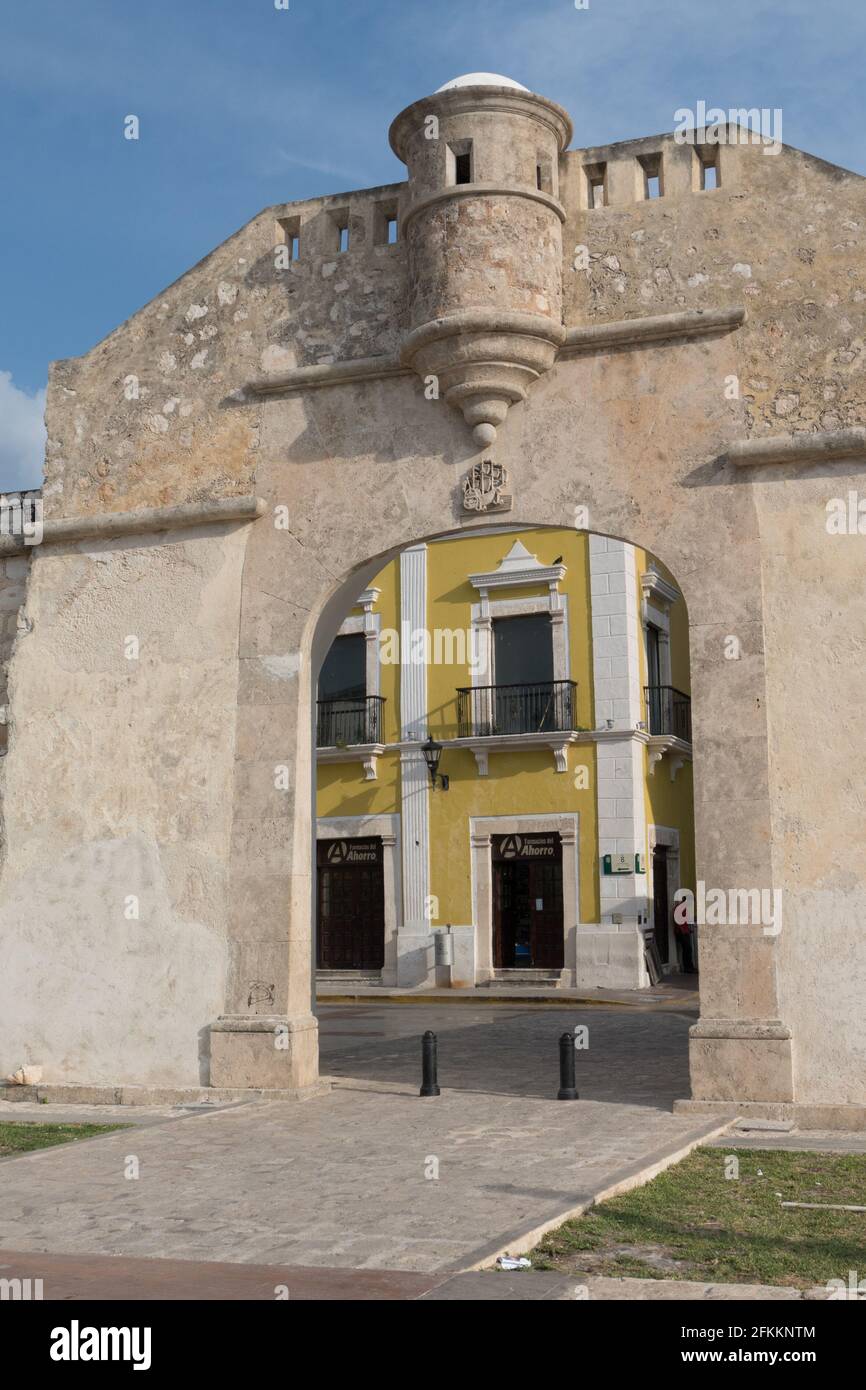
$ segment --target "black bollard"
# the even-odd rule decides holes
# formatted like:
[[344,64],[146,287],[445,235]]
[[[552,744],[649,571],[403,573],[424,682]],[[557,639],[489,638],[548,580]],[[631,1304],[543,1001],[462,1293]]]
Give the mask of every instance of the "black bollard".
[[560,1088],[557,1096],[557,1100],[575,1100],[579,1098],[578,1092],[576,1088],[574,1036],[570,1033],[566,1032],[561,1035],[559,1044],[560,1058]]
[[419,1094],[423,1097],[440,1095],[440,1089],[437,1083],[438,1079],[437,1074],[438,1067],[437,1054],[437,1038],[435,1033],[428,1030],[422,1037],[422,1084]]

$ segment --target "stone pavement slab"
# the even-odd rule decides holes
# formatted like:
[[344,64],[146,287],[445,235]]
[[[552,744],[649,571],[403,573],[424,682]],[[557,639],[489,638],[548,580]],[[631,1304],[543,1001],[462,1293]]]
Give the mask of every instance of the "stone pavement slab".
[[259,1102],[9,1158],[3,1162],[0,1248],[26,1251],[429,1272],[466,1268],[492,1259],[501,1248],[527,1249],[547,1230],[618,1183],[633,1184],[642,1170],[663,1163],[719,1129],[715,1119],[698,1122],[646,1104],[617,1104],[445,1090],[438,1100],[380,1090],[372,1082],[366,1090],[338,1090],[304,1104]]
[[711,1147],[788,1151],[809,1151],[844,1154],[866,1154],[866,1134],[861,1132],[845,1133],[836,1131],[798,1130],[776,1133],[770,1131],[742,1132],[736,1126],[729,1133],[709,1142]]
[[811,1298],[828,1299],[830,1294],[823,1288],[805,1291],[774,1286],[704,1283],[685,1281],[624,1278],[590,1277],[584,1280],[545,1271],[514,1273],[489,1271],[457,1274],[421,1295],[421,1301],[733,1301],[745,1300],[766,1301],[800,1301]]
[[66,1124],[70,1123],[99,1124],[148,1125],[181,1118],[192,1111],[173,1106],[145,1107],[117,1105],[59,1104],[46,1104],[30,1101],[12,1103],[0,1100],[0,1122],[27,1122],[45,1124]]

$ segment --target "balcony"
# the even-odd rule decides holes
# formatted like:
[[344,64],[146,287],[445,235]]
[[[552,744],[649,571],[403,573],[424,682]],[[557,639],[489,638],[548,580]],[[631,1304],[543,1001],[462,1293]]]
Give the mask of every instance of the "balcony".
[[385,751],[383,736],[385,698],[377,696],[324,699],[317,702],[316,740],[317,760],[321,763],[359,761],[363,762],[366,780],[377,780],[377,760]]
[[691,713],[691,701],[690,696],[670,686],[646,686],[644,690],[650,736],[664,736],[673,737],[690,744],[692,740]]
[[317,748],[324,748],[379,744],[382,735],[384,698],[377,696],[323,700],[317,702]]
[[577,684],[569,680],[549,682],[465,688],[457,689],[458,736],[463,739],[491,738],[529,734],[542,734],[575,730]]

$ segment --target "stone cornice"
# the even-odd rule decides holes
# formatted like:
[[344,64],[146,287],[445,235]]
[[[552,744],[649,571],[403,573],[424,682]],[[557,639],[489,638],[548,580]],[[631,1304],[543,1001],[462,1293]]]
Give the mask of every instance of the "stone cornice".
[[483,85],[449,88],[418,100],[398,114],[389,129],[389,144],[399,159],[406,163],[407,144],[418,131],[423,129],[429,116],[450,117],[469,113],[529,115],[551,129],[558,142],[560,153],[565,152],[573,137],[573,124],[567,111],[549,98],[517,88]]
[[497,183],[478,183],[449,185],[415,202],[406,209],[401,219],[401,231],[405,231],[414,218],[430,207],[451,199],[472,196],[523,198],[540,203],[555,213],[562,223],[566,223],[566,212],[564,206],[554,196],[535,187]]
[[413,357],[418,349],[440,340],[467,333],[509,334],[541,338],[560,349],[567,336],[565,327],[545,315],[502,309],[479,308],[459,311],[430,321],[413,330],[405,339],[401,352],[401,359],[405,362]]
[[403,366],[397,356],[382,355],[293,368],[254,379],[244,386],[244,392],[254,395],[266,395],[278,392],[292,392],[317,389],[391,377],[412,375],[411,370]]
[[799,433],[792,435],[753,438],[730,445],[724,458],[738,467],[789,464],[797,466],[849,458],[866,458],[866,427],[853,427],[848,429],[832,432]]
[[639,346],[671,339],[694,337],[726,332],[738,328],[745,321],[746,313],[743,305],[714,310],[688,310],[668,314],[601,323],[568,329],[561,355],[597,352],[613,347]]
[[640,577],[641,586],[645,597],[654,599],[658,602],[668,605],[677,601],[681,596],[680,591],[674,586],[669,583],[656,571],[648,568]]
[[265,501],[251,494],[237,497],[126,512],[108,513],[44,521],[42,539],[38,545],[27,544],[21,536],[0,536],[0,556],[36,550],[45,545],[92,540],[96,541],[146,533],[236,522],[252,522],[263,514],[266,508]]
[[451,335],[455,330],[518,333],[541,337],[559,345],[559,357],[605,351],[611,348],[649,345],[665,341],[723,333],[739,327],[745,321],[745,308],[738,306],[719,310],[699,310],[624,320],[567,329],[544,316],[485,310],[476,311],[457,322],[458,316],[450,316],[426,325],[408,339],[400,355],[382,355],[293,368],[252,379],[243,388],[244,394],[256,396],[312,390],[414,374],[400,357],[415,350],[418,346]]

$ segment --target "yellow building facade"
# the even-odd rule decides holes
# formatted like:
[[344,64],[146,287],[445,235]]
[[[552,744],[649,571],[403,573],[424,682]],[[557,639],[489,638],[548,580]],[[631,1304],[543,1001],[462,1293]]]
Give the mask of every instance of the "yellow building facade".
[[320,674],[317,708],[317,929],[319,978],[414,988],[491,986],[499,983],[646,989],[666,972],[694,965],[695,941],[674,923],[675,890],[694,886],[692,760],[687,613],[673,576],[650,555],[624,542],[573,530],[502,527],[411,547],[378,574],[343,624]]

